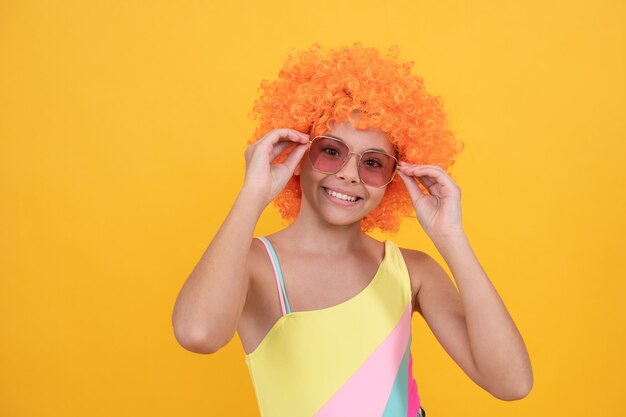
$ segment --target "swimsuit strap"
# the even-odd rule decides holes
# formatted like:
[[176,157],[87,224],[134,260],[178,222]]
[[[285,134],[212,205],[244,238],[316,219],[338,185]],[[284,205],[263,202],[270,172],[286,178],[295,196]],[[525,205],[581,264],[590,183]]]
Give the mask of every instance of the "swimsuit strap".
[[269,255],[274,271],[278,289],[281,308],[283,315],[291,312],[286,293],[285,288],[282,271],[275,251],[272,245],[268,239],[264,237],[257,237],[264,245]]

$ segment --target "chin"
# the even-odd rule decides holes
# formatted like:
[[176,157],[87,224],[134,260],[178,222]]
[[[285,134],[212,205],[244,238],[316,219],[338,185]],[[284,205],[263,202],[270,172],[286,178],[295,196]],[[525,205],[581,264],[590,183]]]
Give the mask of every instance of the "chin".
[[333,215],[329,213],[326,213],[320,216],[324,222],[332,226],[350,226],[355,224],[360,224],[362,217],[355,218],[354,216],[349,216]]

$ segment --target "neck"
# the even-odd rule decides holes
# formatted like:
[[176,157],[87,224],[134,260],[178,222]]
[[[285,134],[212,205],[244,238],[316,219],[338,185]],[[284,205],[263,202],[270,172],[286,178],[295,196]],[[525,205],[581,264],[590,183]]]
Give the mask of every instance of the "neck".
[[312,209],[303,203],[299,214],[294,223],[285,229],[283,233],[288,234],[293,243],[305,251],[341,253],[363,248],[371,238],[362,231],[360,225],[360,220],[354,223],[342,225],[335,225],[326,222],[315,213],[311,213]]

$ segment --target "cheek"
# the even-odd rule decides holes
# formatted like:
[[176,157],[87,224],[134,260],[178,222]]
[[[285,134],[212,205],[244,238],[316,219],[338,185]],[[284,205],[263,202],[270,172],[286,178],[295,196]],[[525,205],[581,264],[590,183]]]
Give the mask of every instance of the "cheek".
[[386,189],[387,188],[370,188],[369,190],[368,188],[369,197],[370,201],[376,205],[377,206],[381,203],[385,195]]
[[316,171],[312,170],[309,163],[304,162],[301,168],[299,179],[301,187],[303,192],[307,192],[313,189],[318,187],[320,182],[322,178],[321,174]]
[[296,167],[294,171],[294,175],[300,176],[303,170],[309,165],[310,165],[308,161],[308,153],[307,151]]

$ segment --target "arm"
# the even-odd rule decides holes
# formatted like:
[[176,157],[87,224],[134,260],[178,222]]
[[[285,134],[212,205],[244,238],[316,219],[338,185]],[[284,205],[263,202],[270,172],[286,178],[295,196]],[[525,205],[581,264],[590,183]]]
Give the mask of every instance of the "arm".
[[184,284],[177,298],[172,317],[172,322],[176,339],[184,348],[197,353],[214,353],[231,340],[235,333],[238,321],[245,304],[249,282],[249,274],[246,263],[241,259],[247,259],[255,226],[263,209],[253,196],[244,192],[239,194],[225,221]]
[[[498,398],[505,400],[521,399],[530,393],[533,383],[532,368],[527,350],[519,332],[500,297],[479,263],[464,232],[461,222],[460,189],[440,167],[428,165],[412,165],[401,163],[399,172],[409,192],[420,223],[448,264],[458,288],[458,292],[442,267],[428,255],[422,254],[421,260],[415,260],[416,256],[411,256],[414,275],[422,277],[422,283],[417,294],[416,304],[433,332],[444,348],[471,379]],[[418,186],[418,182],[426,189],[424,193]]]
[[503,400],[516,400],[526,397],[532,388],[533,376],[529,356],[521,336],[499,295],[480,265],[465,235],[460,235],[456,238],[436,241],[436,245],[451,270],[458,289],[453,284],[446,272],[436,261],[426,254],[422,254],[418,267],[412,269],[423,278],[416,301],[419,311],[440,343],[453,359],[473,381],[496,397]]
[[[177,298],[172,315],[172,323],[177,341],[188,350],[199,353],[214,353],[231,340],[234,335],[247,298],[250,274],[247,262],[255,226],[264,208],[284,187],[307,148],[308,135],[289,129],[275,129],[246,149],[246,176],[243,187],[223,224],[184,284]],[[270,163],[279,155],[295,143],[296,146],[282,163]]]

